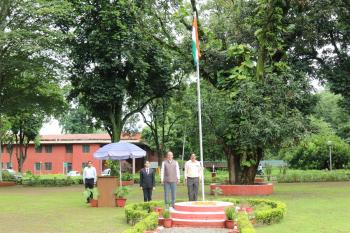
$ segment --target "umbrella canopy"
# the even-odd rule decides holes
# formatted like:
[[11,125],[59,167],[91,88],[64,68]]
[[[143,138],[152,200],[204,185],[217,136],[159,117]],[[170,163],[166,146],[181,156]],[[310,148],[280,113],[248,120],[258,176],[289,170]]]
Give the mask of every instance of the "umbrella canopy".
[[118,143],[114,143],[108,144],[98,149],[93,155],[93,157],[99,160],[125,160],[131,158],[138,158],[145,157],[146,155],[146,151],[135,145],[131,143],[123,142],[116,142]]

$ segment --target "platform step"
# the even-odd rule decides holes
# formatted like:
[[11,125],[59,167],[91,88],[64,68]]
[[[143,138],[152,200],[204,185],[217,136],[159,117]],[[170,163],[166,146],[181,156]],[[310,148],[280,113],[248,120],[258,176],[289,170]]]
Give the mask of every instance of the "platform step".
[[181,219],[192,219],[205,220],[203,221],[210,220],[221,220],[226,218],[225,212],[221,211],[217,212],[198,212],[180,211],[173,209],[175,208],[170,208],[170,213],[172,218]]
[[196,220],[192,219],[183,219],[173,218],[173,227],[189,227],[208,228],[224,228],[225,226],[225,220],[206,220],[200,219]]
[[174,208],[174,209],[178,211],[195,212],[224,212],[227,207],[229,207],[233,206],[233,204],[228,202],[217,202],[217,204],[215,205],[205,205],[207,206],[201,205],[196,205],[195,202],[182,202],[178,203],[175,203]]

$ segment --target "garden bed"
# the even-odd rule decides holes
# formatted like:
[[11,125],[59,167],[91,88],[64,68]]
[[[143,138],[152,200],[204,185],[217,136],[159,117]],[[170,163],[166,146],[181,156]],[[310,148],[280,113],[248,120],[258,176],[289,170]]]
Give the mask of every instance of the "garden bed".
[[2,187],[15,186],[16,184],[16,182],[12,181],[2,181],[4,182],[0,182],[0,187]]
[[234,196],[250,196],[271,195],[273,192],[273,184],[271,183],[256,183],[258,184],[250,185],[238,185],[218,184],[211,184],[210,186],[211,194],[215,194],[214,193],[216,189],[220,189],[222,195],[229,196],[233,195]]

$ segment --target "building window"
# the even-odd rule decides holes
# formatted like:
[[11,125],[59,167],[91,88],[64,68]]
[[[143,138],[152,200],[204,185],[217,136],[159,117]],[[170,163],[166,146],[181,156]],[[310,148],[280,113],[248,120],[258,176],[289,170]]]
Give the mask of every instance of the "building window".
[[90,145],[86,144],[83,144],[82,147],[83,153],[89,153],[90,151]]
[[45,152],[48,153],[52,153],[52,145],[45,145]]
[[87,164],[87,162],[83,162],[82,164],[82,168],[83,170],[86,166],[87,167],[88,162]]
[[35,169],[36,171],[40,171],[41,169],[41,163],[40,162],[36,162],[35,165]]
[[7,167],[5,168],[12,169],[12,163],[11,162],[7,162]]
[[35,152],[38,153],[42,153],[42,146],[40,145],[36,146],[35,147]]
[[52,170],[52,163],[50,162],[45,162],[45,170]]
[[67,144],[66,147],[66,153],[73,153],[73,145],[71,144]]

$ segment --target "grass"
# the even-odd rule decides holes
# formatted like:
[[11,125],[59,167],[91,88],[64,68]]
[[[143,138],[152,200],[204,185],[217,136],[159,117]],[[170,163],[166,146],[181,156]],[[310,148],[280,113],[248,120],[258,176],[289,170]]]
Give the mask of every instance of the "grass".
[[[78,233],[83,232],[95,232],[104,233],[108,232],[120,233],[129,227],[125,222],[123,208],[91,208],[83,203],[82,186],[58,187],[43,188],[39,187],[17,187],[0,187],[0,214],[1,232],[24,232],[28,233],[35,232],[59,233],[68,232]],[[326,183],[308,183],[276,184],[274,194],[268,198],[284,201],[287,205],[288,212],[285,218],[281,223],[269,226],[261,226],[256,228],[258,233],[328,233],[350,233],[350,200],[349,196],[350,190],[350,182],[328,182]],[[142,192],[135,184],[128,198],[128,203],[142,201]],[[163,200],[163,191],[161,187],[157,187],[153,197],[156,200]],[[179,198],[186,198],[186,190],[184,186],[179,186],[177,192]]]

